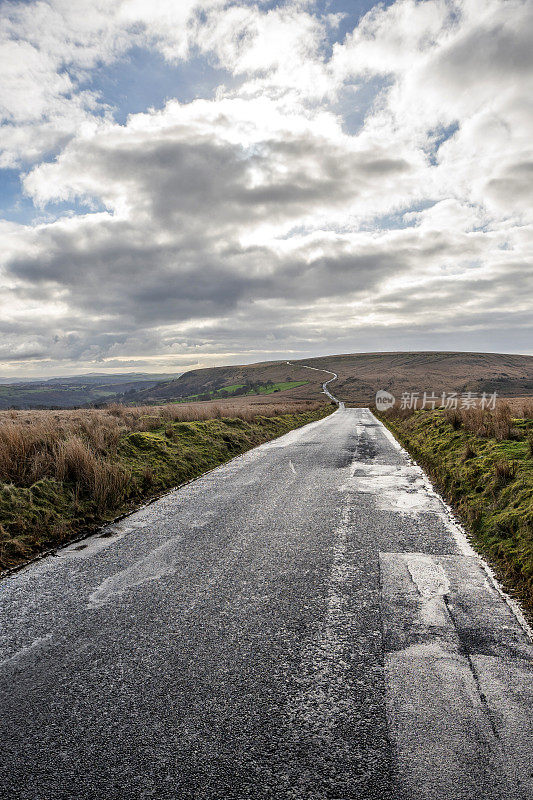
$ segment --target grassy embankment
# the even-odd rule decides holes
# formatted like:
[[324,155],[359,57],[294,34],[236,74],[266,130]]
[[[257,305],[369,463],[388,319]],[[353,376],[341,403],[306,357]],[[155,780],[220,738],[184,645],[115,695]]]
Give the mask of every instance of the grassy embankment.
[[533,608],[533,404],[525,405],[519,417],[514,417],[508,406],[502,404],[493,413],[481,410],[400,412],[393,409],[385,414],[377,414],[411,454],[426,470],[441,493],[450,501],[472,537],[473,544],[487,557],[510,592],[522,598],[531,612]]
[[194,477],[261,443],[328,415],[334,408],[322,403],[301,402],[260,407],[226,407],[223,412],[212,404],[126,408],[121,405],[100,410],[1,412],[0,417],[0,569],[16,566],[41,551],[55,547],[133,508],[141,502]]

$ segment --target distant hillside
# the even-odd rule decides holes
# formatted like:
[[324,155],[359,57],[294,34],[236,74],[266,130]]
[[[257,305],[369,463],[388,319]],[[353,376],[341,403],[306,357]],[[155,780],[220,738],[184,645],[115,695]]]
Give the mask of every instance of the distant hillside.
[[86,375],[53,378],[44,380],[0,385],[0,409],[16,408],[20,409],[43,408],[68,408],[125,399],[131,393],[152,388],[162,381],[166,382],[175,375],[157,374],[129,373],[108,375],[94,373]]
[[300,366],[290,366],[284,361],[277,362],[262,362],[258,364],[216,367],[188,371],[178,378],[149,389],[144,389],[131,395],[128,400],[145,403],[155,403],[176,400],[195,399],[199,396],[210,394],[214,396],[229,386],[229,393],[239,395],[239,387],[256,386],[259,393],[270,382],[275,387],[285,383],[301,383],[305,385],[282,392],[284,396],[308,398],[312,396],[315,400],[320,391],[321,375]]
[[347,402],[366,404],[373,402],[376,391],[384,388],[399,398],[403,392],[479,392],[497,392],[501,397],[533,396],[533,356],[481,353],[435,352],[399,352],[395,353],[368,353],[335,355],[291,361],[280,361],[192,370],[181,375],[131,373],[107,375],[97,373],[13,384],[0,384],[0,409],[15,408],[67,408],[112,402],[143,404],[178,401],[232,398],[255,391],[265,402],[281,399],[318,399],[325,374],[306,369],[305,365],[336,372],[340,378],[335,384],[335,394]]
[[283,397],[316,399],[325,376],[307,369],[302,365],[307,365],[336,372],[340,378],[335,384],[335,391],[338,397],[348,402],[371,403],[378,389],[385,389],[400,398],[402,392],[434,392],[438,395],[444,392],[496,392],[502,397],[533,396],[533,356],[505,354],[446,352],[393,352],[334,355],[291,361],[290,366],[286,361],[270,362],[195,370],[185,373],[177,379],[132,393],[127,400],[146,403],[188,399],[206,393],[214,393],[225,387],[271,381],[275,383],[307,381],[303,385],[283,391]]

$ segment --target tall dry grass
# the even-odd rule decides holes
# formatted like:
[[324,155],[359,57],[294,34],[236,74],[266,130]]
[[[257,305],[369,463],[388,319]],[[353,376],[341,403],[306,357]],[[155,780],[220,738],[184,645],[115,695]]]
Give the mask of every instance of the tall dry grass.
[[[494,410],[477,408],[469,409],[452,409],[443,411],[444,419],[456,430],[463,429],[478,436],[486,438],[493,438],[499,441],[517,438],[523,438],[524,434],[515,427],[514,420],[519,419],[533,420],[533,403],[527,401],[519,406],[515,404],[511,405],[504,401],[499,401]],[[386,416],[400,420],[406,419],[415,414],[415,409],[402,409],[393,407],[386,412]]]
[[295,401],[276,404],[226,404],[206,403],[129,407],[116,404],[102,409],[13,411],[0,411],[0,482],[27,488],[43,478],[52,478],[74,484],[76,492],[93,496],[99,505],[105,506],[108,498],[123,492],[128,477],[123,468],[113,462],[121,437],[129,432],[154,430],[173,422],[187,422],[230,417],[251,421],[258,416],[276,416],[314,410],[321,404],[308,401]]
[[455,430],[461,427],[473,434],[486,438],[493,438],[499,441],[516,438],[516,432],[513,426],[515,415],[508,404],[500,403],[492,410],[477,408],[445,411],[445,417]]
[[[241,401],[237,403],[206,403],[135,407],[114,405],[101,409],[70,410],[0,411],[0,570],[17,565],[43,549],[60,544],[83,530],[93,530],[95,526],[132,507],[141,500],[190,478],[219,463],[238,449],[258,443],[275,431],[283,432],[304,421],[293,415],[269,424],[253,424],[258,417],[302,414],[309,411],[305,419],[319,417],[324,404],[302,401],[280,403],[248,404]],[[189,447],[185,458],[181,460],[175,438],[179,432],[173,422],[201,422],[226,417],[237,417],[251,424],[241,426],[229,425],[205,426],[197,438],[203,445]],[[171,440],[176,462],[170,466],[160,454],[161,437],[154,436],[154,449],[150,450],[151,437],[132,437],[149,446],[139,451],[126,446],[126,456],[120,446],[123,435],[160,430]],[[205,452],[207,441],[213,441],[213,453]]]

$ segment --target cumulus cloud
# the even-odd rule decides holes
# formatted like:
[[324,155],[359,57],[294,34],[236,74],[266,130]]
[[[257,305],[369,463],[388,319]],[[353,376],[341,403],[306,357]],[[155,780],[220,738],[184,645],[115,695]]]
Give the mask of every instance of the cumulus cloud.
[[[343,40],[334,41],[335,18],[317,13],[314,3],[253,4],[227,0],[154,1],[126,0],[92,4],[51,2],[6,4],[4,32],[5,87],[0,97],[5,123],[4,164],[20,164],[24,191],[43,212],[57,202],[68,209],[45,221],[3,225],[3,346],[0,362],[90,365],[94,362],[180,364],[248,360],[290,353],[308,353],[401,346],[442,347],[448,333],[451,348],[465,335],[477,349],[501,330],[503,350],[524,349],[528,319],[525,301],[531,267],[532,106],[531,7],[518,0],[492,0],[481,7],[470,0],[404,0],[372,6]],[[161,107],[130,115],[124,123],[116,122],[104,95],[87,88],[90,71],[126,58],[132,47],[158,52],[171,66],[201,59],[235,77],[231,86],[212,86],[210,95],[184,103],[177,94]],[[346,90],[369,87],[363,123],[351,132]],[[28,70],[15,66],[23,57]]]

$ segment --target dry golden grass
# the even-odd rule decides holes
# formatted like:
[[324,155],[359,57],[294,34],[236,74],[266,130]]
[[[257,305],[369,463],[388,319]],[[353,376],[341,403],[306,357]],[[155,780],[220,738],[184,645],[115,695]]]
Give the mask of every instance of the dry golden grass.
[[527,404],[521,409],[517,407],[513,409],[508,403],[500,402],[493,411],[479,408],[448,411],[444,413],[447,420],[456,431],[460,427],[473,434],[486,438],[493,438],[499,441],[521,438],[523,434],[514,428],[514,420],[518,418],[527,419],[533,418],[533,404]]
[[130,407],[116,404],[102,409],[6,411],[0,412],[0,482],[29,487],[42,478],[54,478],[61,481],[71,481],[83,491],[105,499],[105,495],[117,491],[117,485],[125,479],[107,459],[115,454],[121,437],[130,432],[156,430],[166,423],[199,421],[226,417],[243,419],[249,423],[259,415],[270,417],[315,410],[322,404],[309,401],[274,403],[233,404],[201,403]]
[[[493,438],[499,441],[518,438],[523,438],[523,432],[516,429],[514,421],[520,419],[533,420],[533,403],[526,399],[521,399],[520,402],[509,403],[502,399],[498,401],[495,410],[478,408],[468,409],[450,409],[443,412],[444,417],[454,430],[462,428],[466,431],[485,438]],[[385,413],[385,417],[401,420],[406,419],[414,414],[415,410],[394,407]]]
[[514,416],[522,418],[533,418],[533,398],[526,396],[520,396],[516,397],[512,397],[498,398],[497,403],[498,406],[503,404],[509,406]]

